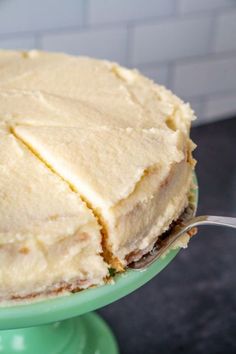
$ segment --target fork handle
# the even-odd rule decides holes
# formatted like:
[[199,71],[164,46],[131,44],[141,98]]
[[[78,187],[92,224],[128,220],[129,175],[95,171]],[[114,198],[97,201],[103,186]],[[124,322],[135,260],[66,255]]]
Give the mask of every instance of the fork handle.
[[213,216],[208,215],[198,216],[191,219],[187,221],[185,221],[181,224],[174,227],[168,239],[167,237],[167,242],[159,248],[155,249],[155,248],[150,252],[139,260],[135,262],[128,267],[138,270],[139,269],[145,269],[148,265],[152,264],[155,260],[164,254],[174,243],[180,236],[197,226],[204,225],[216,225],[225,226],[233,228],[236,228],[236,218],[234,217]]
[[235,217],[231,217],[217,216],[203,215],[205,216],[198,216],[186,222],[185,225],[186,228],[189,229],[195,226],[204,225],[214,225],[225,226],[233,228],[236,228],[236,219]]

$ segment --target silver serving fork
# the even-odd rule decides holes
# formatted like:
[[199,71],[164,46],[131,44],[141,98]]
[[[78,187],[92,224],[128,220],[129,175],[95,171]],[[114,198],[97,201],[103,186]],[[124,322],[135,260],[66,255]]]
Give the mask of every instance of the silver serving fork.
[[181,216],[178,221],[176,225],[170,228],[156,243],[151,251],[143,256],[140,260],[133,262],[128,265],[128,268],[139,270],[147,268],[151,264],[169,250],[170,250],[173,245],[183,234],[187,233],[191,236],[196,233],[196,227],[203,225],[215,225],[236,228],[236,217],[212,216],[208,215],[200,216],[195,216],[196,210],[196,203],[188,207]]

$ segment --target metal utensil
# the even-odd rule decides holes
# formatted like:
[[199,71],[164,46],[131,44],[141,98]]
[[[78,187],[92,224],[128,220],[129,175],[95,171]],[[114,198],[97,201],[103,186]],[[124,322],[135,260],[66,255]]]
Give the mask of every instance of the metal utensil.
[[176,225],[174,225],[164,234],[160,237],[156,243],[151,251],[143,256],[140,260],[130,263],[127,267],[138,270],[144,269],[147,267],[169,250],[173,245],[183,234],[187,233],[191,236],[196,233],[196,227],[203,225],[212,225],[225,226],[233,228],[236,228],[236,218],[232,217],[214,216],[207,215],[194,217],[196,212],[196,205],[190,205],[184,212],[176,223]]

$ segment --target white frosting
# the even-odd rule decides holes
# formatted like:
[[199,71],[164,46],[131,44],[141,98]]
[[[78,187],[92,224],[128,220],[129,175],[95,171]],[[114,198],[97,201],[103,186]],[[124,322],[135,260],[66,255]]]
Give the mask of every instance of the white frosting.
[[[123,68],[114,63],[82,57],[73,57],[59,53],[29,52],[0,52],[0,121],[4,143],[0,157],[0,181],[4,186],[1,191],[6,197],[0,205],[0,240],[8,247],[18,247],[18,242],[25,242],[32,250],[32,268],[53,267],[45,283],[50,284],[78,275],[80,279],[91,279],[90,283],[100,283],[106,273],[106,266],[99,254],[101,237],[96,219],[88,208],[92,208],[107,234],[107,246],[121,264],[126,265],[126,256],[130,253],[150,248],[156,239],[180,213],[186,205],[193,167],[188,158],[191,153],[192,145],[189,139],[189,128],[194,115],[189,106],[163,87],[155,84],[136,71]],[[83,233],[85,227],[90,237],[83,242],[60,248],[58,243],[68,239],[78,231]],[[69,263],[66,270],[49,265],[49,259],[54,259],[55,264],[65,257]],[[3,264],[18,264],[4,258],[7,253],[12,254],[7,247],[2,259],[4,279],[11,277]],[[29,283],[39,282],[40,276],[36,270],[35,277],[29,278]],[[38,240],[43,243],[44,252],[39,248]],[[81,201],[80,196],[87,202],[88,207]],[[13,284],[17,277],[13,275]],[[60,257],[59,252],[65,253]]]

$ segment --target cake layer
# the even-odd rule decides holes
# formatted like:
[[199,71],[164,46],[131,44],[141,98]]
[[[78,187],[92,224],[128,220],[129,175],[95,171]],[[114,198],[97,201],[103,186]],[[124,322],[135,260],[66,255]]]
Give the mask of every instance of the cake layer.
[[101,239],[100,228],[95,217],[82,201],[79,196],[70,189],[67,184],[52,172],[6,129],[1,126],[0,131],[0,267],[0,300],[15,297],[24,297],[29,295],[57,290],[62,287],[77,288],[85,288],[93,285],[102,284],[107,274],[107,267],[101,256]]

